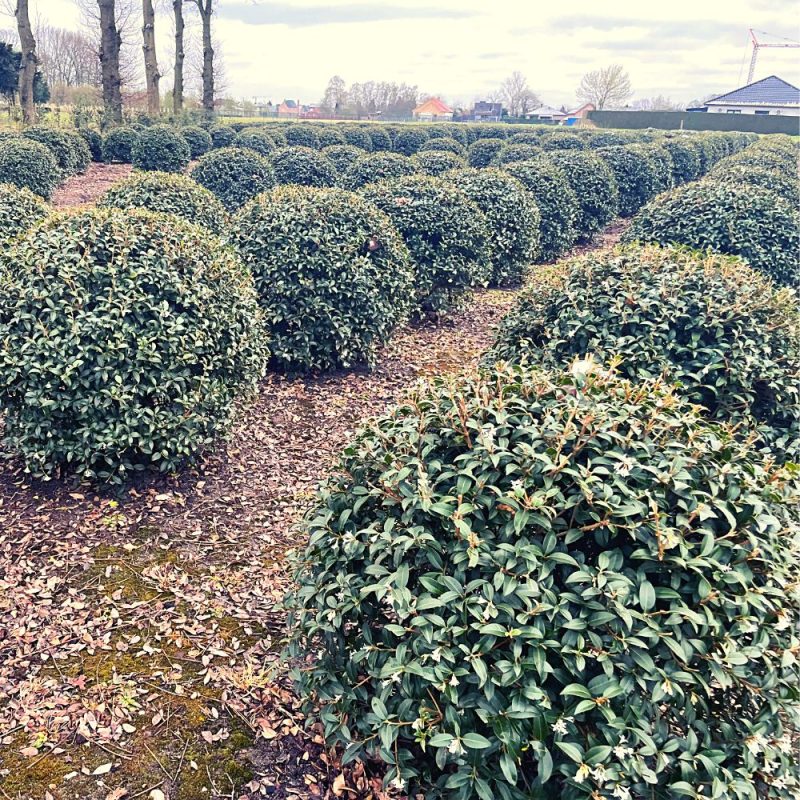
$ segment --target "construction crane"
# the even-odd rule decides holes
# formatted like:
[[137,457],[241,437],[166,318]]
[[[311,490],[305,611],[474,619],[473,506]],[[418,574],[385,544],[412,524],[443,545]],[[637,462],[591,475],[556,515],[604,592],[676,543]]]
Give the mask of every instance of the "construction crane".
[[[753,82],[759,49],[764,48],[800,48],[800,42],[782,37],[777,37],[762,31],[755,31],[751,28],[749,31],[753,46],[747,82],[748,85]],[[769,43],[759,42],[756,36],[756,33],[767,36],[772,36],[783,40],[777,43]]]

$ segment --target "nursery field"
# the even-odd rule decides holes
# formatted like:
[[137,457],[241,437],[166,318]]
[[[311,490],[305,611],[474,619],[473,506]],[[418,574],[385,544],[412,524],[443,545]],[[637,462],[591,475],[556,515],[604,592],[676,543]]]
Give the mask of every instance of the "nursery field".
[[794,798],[800,790],[800,472],[800,223],[796,141],[734,133],[630,132],[505,125],[248,124],[204,126],[135,123],[107,130],[34,128],[0,135],[0,396],[4,437],[0,473],[0,797],[16,800],[251,800],[256,797],[477,799]]

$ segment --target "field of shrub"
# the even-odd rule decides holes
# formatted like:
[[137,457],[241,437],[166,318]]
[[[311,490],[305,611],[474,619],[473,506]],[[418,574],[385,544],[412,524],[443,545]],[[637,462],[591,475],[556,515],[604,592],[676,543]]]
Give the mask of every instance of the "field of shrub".
[[[186,560],[225,549],[226,526],[250,512],[224,482],[266,483],[279,493],[282,464],[326,440],[325,421],[313,420],[314,435],[248,462],[230,444],[243,424],[252,439],[270,441],[276,427],[303,416],[309,394],[342,386],[343,398],[325,395],[350,444],[320,472],[303,476],[298,494],[263,513],[305,512],[276,544],[247,529],[253,552],[225,563],[230,582],[205,576],[232,601],[263,567],[273,577],[233,613],[227,601],[203,611],[221,637],[202,649],[177,646],[179,667],[167,667],[169,694],[200,663],[191,691],[220,690],[211,700],[266,740],[282,740],[264,708],[291,705],[291,734],[331,750],[339,797],[381,785],[394,796],[479,800],[690,798],[797,798],[800,764],[794,739],[800,729],[800,222],[796,141],[737,133],[636,132],[501,125],[266,124],[224,126],[127,125],[100,132],[34,128],[0,141],[0,389],[6,489],[35,516],[42,497],[94,499],[92,513],[107,521],[145,496],[156,511],[119,524],[120,531],[164,523],[159,499],[180,496],[190,517],[212,491],[223,509],[207,526],[198,515]],[[448,361],[403,374],[405,394],[370,397],[368,422],[346,409],[366,402],[358,390],[404,336],[448,337]],[[132,172],[86,208],[64,212],[50,207],[54,191],[100,164],[131,164]],[[479,359],[460,352],[457,332],[488,294],[504,312],[495,329],[485,324]],[[7,734],[20,751],[49,757],[63,744],[36,712]],[[127,567],[165,592],[175,590],[175,562]],[[203,741],[216,747],[233,734],[188,705],[180,713],[202,717]],[[29,657],[22,666],[75,687],[69,652],[53,675]],[[20,644],[7,672],[0,665],[0,700],[15,695]],[[170,630],[144,642],[154,654],[195,633]],[[188,571],[179,579],[181,615],[198,602]],[[119,642],[112,630],[84,642],[90,658]],[[601,246],[611,225],[625,228],[618,246]],[[227,638],[220,631],[237,615],[248,623]],[[243,646],[248,654],[246,675],[230,666]],[[42,528],[70,519],[70,538],[82,527],[62,511]],[[209,668],[214,652],[231,656],[229,667]],[[144,713],[120,711],[133,733]],[[241,775],[225,791],[238,798],[248,781]],[[117,719],[105,743],[122,741]]]

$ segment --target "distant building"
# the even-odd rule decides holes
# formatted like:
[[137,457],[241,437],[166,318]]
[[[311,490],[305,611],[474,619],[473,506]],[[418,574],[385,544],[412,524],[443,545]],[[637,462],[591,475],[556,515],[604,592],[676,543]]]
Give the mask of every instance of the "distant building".
[[414,119],[422,121],[451,121],[453,118],[453,110],[444,103],[438,98],[430,98],[413,109],[412,115]]
[[563,112],[559,109],[546,105],[542,105],[526,113],[524,116],[528,118],[537,119],[545,121],[555,121],[560,120],[563,116]]
[[305,119],[318,119],[322,118],[323,114],[321,107],[317,105],[302,105],[300,108],[300,116]]
[[502,103],[498,102],[481,101],[477,101],[474,105],[470,116],[474,121],[497,122],[502,118]]
[[299,118],[300,114],[300,107],[298,101],[285,99],[278,107],[277,115],[281,118]]
[[585,119],[589,113],[596,110],[596,106],[592,103],[586,103],[575,110],[562,113],[560,119],[561,123],[567,126],[571,126],[579,124],[581,120]]
[[773,75],[704,102],[704,109],[709,113],[769,115],[800,116],[800,89]]

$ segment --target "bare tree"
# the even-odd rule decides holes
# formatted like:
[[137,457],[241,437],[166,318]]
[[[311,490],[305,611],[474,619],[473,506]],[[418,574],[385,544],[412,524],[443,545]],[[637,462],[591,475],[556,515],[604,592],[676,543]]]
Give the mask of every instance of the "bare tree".
[[142,14],[143,22],[142,29],[144,62],[148,109],[150,115],[157,116],[160,112],[160,100],[159,85],[160,77],[156,54],[155,31],[155,15],[152,0],[142,0]]
[[600,110],[610,107],[623,105],[633,94],[629,76],[621,65],[614,64],[599,70],[592,71],[584,75],[578,88],[576,94],[581,101],[594,104],[596,108]]
[[214,8],[214,0],[194,0],[201,18],[202,28],[202,50],[203,54],[202,69],[202,106],[207,115],[213,114],[214,108],[215,84],[214,59],[214,51],[212,35],[212,19]]
[[96,43],[82,32],[53,27],[46,24],[38,24],[35,31],[40,67],[52,91],[62,87],[88,86],[99,87],[102,81]]
[[334,75],[329,81],[320,104],[323,109],[332,113],[336,112],[346,103],[348,95],[344,79],[338,75]]
[[173,101],[173,111],[176,116],[182,112],[184,100],[184,77],[183,73],[185,56],[184,46],[185,24],[183,13],[183,0],[173,0],[172,5],[174,17],[174,24],[175,34],[174,38],[175,44],[174,74],[172,95]]
[[101,41],[99,55],[102,73],[103,100],[106,113],[109,119],[119,123],[122,119],[122,104],[119,54],[122,40],[116,24],[115,11],[115,0],[97,0],[100,16]]
[[680,111],[683,107],[680,103],[674,102],[671,98],[661,95],[648,98],[642,98],[635,100],[632,104],[632,108],[639,110],[652,111]]
[[29,17],[28,0],[17,0],[15,14],[22,54],[19,74],[18,89],[23,117],[23,124],[29,125],[35,122],[36,112],[34,98],[34,84],[38,63],[36,52],[36,44]]
[[508,108],[509,114],[513,117],[520,117],[540,104],[539,98],[529,86],[526,78],[521,72],[515,71],[501,85],[502,96]]

